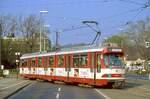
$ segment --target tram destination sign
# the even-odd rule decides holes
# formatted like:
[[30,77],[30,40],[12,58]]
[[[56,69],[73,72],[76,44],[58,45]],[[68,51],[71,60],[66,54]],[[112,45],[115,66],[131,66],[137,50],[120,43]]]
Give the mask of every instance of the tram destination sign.
[[109,51],[114,52],[122,52],[122,49],[118,48],[110,48]]

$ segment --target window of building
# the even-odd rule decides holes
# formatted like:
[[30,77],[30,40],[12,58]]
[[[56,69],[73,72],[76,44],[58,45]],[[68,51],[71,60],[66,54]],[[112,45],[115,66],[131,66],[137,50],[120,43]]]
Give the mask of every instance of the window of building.
[[64,57],[61,55],[59,55],[58,58],[58,65],[59,67],[63,66],[64,62]]
[[55,57],[51,56],[49,58],[49,65],[50,67],[54,66],[54,58]]

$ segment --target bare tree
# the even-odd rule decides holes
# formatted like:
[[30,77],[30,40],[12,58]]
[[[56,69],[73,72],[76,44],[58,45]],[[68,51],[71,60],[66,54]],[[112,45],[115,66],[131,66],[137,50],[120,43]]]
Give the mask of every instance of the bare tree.
[[125,28],[124,33],[120,33],[116,35],[114,35],[110,37],[106,40],[106,42],[115,43],[116,43],[120,46],[124,48],[126,55],[128,55],[127,59],[137,59],[139,58],[145,60],[145,64],[144,64],[147,69],[147,65],[149,60],[150,62],[150,47],[146,47],[145,44],[146,42],[150,42],[150,17],[148,17],[144,19],[136,22],[130,23],[126,29]]
[[[40,28],[41,26],[42,37],[48,38],[47,39],[47,45],[51,46],[50,45],[50,41],[48,37],[44,31],[43,26],[44,28],[43,22],[39,20],[41,19],[33,15],[30,16],[26,17],[4,16],[0,16],[0,38],[2,42],[0,42],[0,44],[2,47],[0,48],[0,52],[3,52],[0,55],[1,56],[3,57],[2,59],[2,63],[7,69],[7,66],[9,66],[8,68],[12,66],[15,66],[15,52],[21,52],[21,54],[35,52],[39,51],[39,44]],[[47,28],[47,32],[49,31]],[[1,61],[0,60],[0,65],[1,63]],[[43,39],[42,43],[44,41]],[[40,23],[41,22],[43,23]],[[1,57],[0,58],[1,59]]]
[[[1,47],[1,58],[2,56],[1,60],[3,65],[10,66],[10,64],[14,64],[15,62],[14,58],[15,54],[14,56],[14,51],[13,52],[12,49],[14,50],[15,43],[13,45],[13,40],[14,40],[13,38],[15,37],[15,33],[17,33],[17,27],[18,29],[17,25],[17,21],[16,17],[8,16],[0,16],[0,22],[1,32],[0,30],[1,34],[1,45],[0,43]],[[14,47],[14,48],[11,48],[13,47]]]
[[39,41],[40,26],[40,21],[38,17],[31,15],[31,16],[24,18],[20,18],[20,30],[22,35],[24,39],[25,48],[26,48],[25,52],[33,52],[38,51]]
[[133,44],[135,44],[136,48],[134,53],[139,55],[138,56],[138,57],[144,59],[145,61],[145,65],[146,67],[149,59],[150,61],[150,53],[149,55],[150,51],[150,47],[148,48],[146,48],[145,43],[146,42],[150,42],[150,19],[148,16],[145,20],[141,20],[135,23],[130,24],[128,29],[128,33],[130,37],[130,39],[131,39],[133,40]]

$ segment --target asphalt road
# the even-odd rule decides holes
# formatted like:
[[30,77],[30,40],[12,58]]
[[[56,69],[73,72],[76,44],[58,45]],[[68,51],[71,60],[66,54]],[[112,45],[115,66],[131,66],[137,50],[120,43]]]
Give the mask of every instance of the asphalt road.
[[134,74],[126,74],[126,78],[129,79],[136,79],[149,80],[149,76],[146,76]]
[[121,89],[116,89],[102,88],[98,89],[102,92],[104,92],[102,93],[108,96],[106,97],[109,97],[111,99],[150,99],[150,80],[133,79],[128,79],[126,80],[126,84],[125,88]]
[[68,85],[60,84],[55,84],[47,82],[35,82],[33,83],[27,87],[17,93],[9,98],[10,99],[105,99],[104,97],[106,96],[102,96],[103,94],[97,90],[92,88],[88,88],[79,86]]
[[62,84],[56,84],[48,82],[42,82],[36,81],[31,84],[27,87],[10,97],[9,99],[150,99],[150,80],[132,79],[127,79],[125,88],[121,89],[113,89],[105,87],[92,88],[88,88],[79,86],[68,85]]

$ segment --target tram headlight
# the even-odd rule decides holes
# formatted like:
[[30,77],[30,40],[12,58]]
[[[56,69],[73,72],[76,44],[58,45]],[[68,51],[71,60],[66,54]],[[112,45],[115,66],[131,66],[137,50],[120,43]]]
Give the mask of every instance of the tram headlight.
[[111,77],[111,74],[105,74],[103,75],[101,76],[103,77]]

